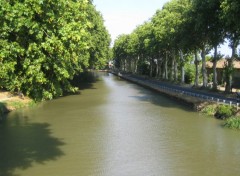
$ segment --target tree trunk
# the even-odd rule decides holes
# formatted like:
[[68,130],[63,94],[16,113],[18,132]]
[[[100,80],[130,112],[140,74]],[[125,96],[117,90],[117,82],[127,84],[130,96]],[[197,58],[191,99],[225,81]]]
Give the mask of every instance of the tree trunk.
[[171,70],[170,77],[170,81],[173,81],[174,79],[174,71],[175,59],[174,52],[171,59]]
[[232,85],[232,75],[231,70],[233,67],[233,59],[231,58],[232,59],[228,59],[227,67],[226,70],[226,74],[225,72],[226,76],[226,81],[225,92],[230,93],[231,93]]
[[154,76],[153,75],[153,61],[151,57],[150,59],[150,77]]
[[156,73],[155,77],[157,78],[159,74],[159,69],[158,64],[159,60],[157,58],[156,65]]
[[135,64],[135,60],[136,59],[132,58],[131,63],[131,73],[134,73]]
[[199,85],[199,71],[198,66],[199,64],[197,51],[195,51],[195,66],[196,70],[195,75],[195,84],[194,82],[195,87],[198,87]]
[[165,66],[166,64],[166,58],[167,57],[163,58],[163,62],[162,65],[163,63],[162,68],[162,79],[165,79],[167,77],[165,76],[166,72]]
[[166,52],[166,57],[164,61],[164,79],[167,80],[168,80],[168,55]]
[[174,55],[174,81],[177,82],[178,80],[178,63],[176,59],[176,55]]
[[164,60],[163,63],[163,75],[162,73],[163,79],[168,80],[168,67],[167,69],[168,65],[168,57],[167,52]]
[[203,82],[203,86],[201,87],[206,88],[207,86],[208,81],[207,78],[206,63],[206,51],[204,46],[201,53],[202,61],[202,70]]
[[182,50],[180,50],[180,56],[181,70],[181,82],[182,84],[185,83],[185,74],[184,63],[184,59]]
[[120,61],[122,62],[119,64],[121,64],[120,67],[120,71],[124,71],[125,67],[125,60],[124,59]]
[[138,54],[137,59],[135,63],[135,71],[133,72],[137,73],[138,71],[138,62],[140,58]]
[[132,72],[132,58],[129,58],[128,61],[128,72]]
[[160,58],[158,61],[158,78],[162,78],[162,60]]
[[133,61],[132,62],[132,73],[135,73],[135,70],[137,61],[137,57],[134,57]]
[[218,59],[217,50],[217,46],[215,46],[214,49],[214,53],[213,68],[213,90],[217,90],[218,83],[217,80],[218,82],[217,75],[217,69],[216,68]]
[[232,45],[232,55],[230,59],[228,59],[228,64],[226,74],[226,83],[225,92],[230,93],[232,90],[233,74],[232,76],[233,72],[233,61],[235,57],[237,49],[237,43],[235,40]]

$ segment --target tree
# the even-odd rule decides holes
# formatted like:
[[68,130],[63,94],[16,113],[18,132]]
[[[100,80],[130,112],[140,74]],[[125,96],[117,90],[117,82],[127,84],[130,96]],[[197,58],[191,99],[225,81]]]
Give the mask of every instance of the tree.
[[214,48],[216,49],[219,44],[223,43],[224,39],[223,28],[219,18],[220,14],[220,1],[218,0],[192,0],[192,5],[193,3],[192,10],[192,14],[195,20],[195,22],[194,29],[197,35],[196,36],[198,40],[197,42],[197,46],[201,49],[202,65],[203,83],[203,87],[207,86],[206,62],[206,55],[210,50],[210,49]]
[[149,72],[149,76],[153,77],[153,75],[158,75],[159,69],[157,66],[158,62],[160,62],[158,57],[158,48],[156,45],[156,39],[154,33],[153,23],[151,21],[147,21],[140,27],[138,32],[139,36],[139,50],[142,56],[142,61],[143,63],[147,63],[149,66],[149,71],[146,72]]
[[92,24],[88,29],[90,33],[89,48],[89,52],[90,56],[89,61],[89,67],[92,68],[97,68],[95,69],[104,68],[106,65],[106,63],[108,60],[110,52],[109,50],[110,42],[111,41],[110,36],[103,22],[103,18],[100,13],[101,12],[96,11],[95,7],[93,5],[89,5],[88,10],[88,19],[91,24]]
[[[165,79],[168,74],[167,68],[169,64],[166,62],[171,62],[171,65],[170,80],[174,80],[177,81],[178,77],[177,78],[178,72],[177,74],[178,66],[180,64],[182,76],[183,74],[184,76],[184,64],[183,59],[184,61],[183,55],[184,57],[183,51],[187,51],[184,48],[184,38],[183,33],[185,32],[183,29],[183,25],[189,17],[185,14],[189,11],[190,4],[188,0],[173,0],[168,3],[166,3],[161,11],[159,10],[157,11],[152,20],[155,28],[155,33],[156,37],[155,37],[158,42],[158,44],[162,53],[164,53],[165,57],[164,61],[165,69]],[[182,62],[179,64],[180,61],[179,56],[180,55]]]
[[81,71],[89,66],[90,47],[91,35],[90,29],[94,27],[93,21],[89,20],[88,10],[92,8],[92,4],[85,0],[74,1],[54,0],[50,1],[46,0],[27,0],[23,1],[5,0],[1,0],[0,3],[0,33],[0,59],[1,69],[0,74],[1,86],[12,91],[20,91],[36,99],[51,99],[54,97],[60,96],[65,92],[74,92],[76,89],[70,84],[70,80]]
[[[229,39],[230,43],[230,47],[232,48],[232,55],[230,59],[228,60],[228,64],[229,70],[234,70],[233,69],[233,61],[236,57],[237,53],[237,46],[239,45],[240,37],[240,25],[237,21],[239,20],[240,8],[240,4],[239,0],[223,0],[221,4],[221,18],[223,21],[224,25],[224,29],[228,39]],[[226,84],[225,91],[227,92],[231,92],[232,82],[232,71],[230,71],[227,77],[226,78]]]
[[[200,61],[198,58],[199,52],[202,59],[202,65],[203,87],[207,87],[208,82],[206,68],[206,55],[210,50],[214,48],[213,71],[214,75],[213,80],[213,88],[217,89],[217,79],[216,64],[219,57],[217,50],[219,44],[223,43],[226,36],[231,41],[231,45],[233,52],[232,57],[229,61],[228,68],[232,67],[232,62],[233,58],[236,58],[236,47],[238,46],[240,38],[240,27],[239,23],[236,23],[238,17],[240,4],[239,0],[172,0],[164,5],[162,9],[157,11],[151,19],[151,20],[138,27],[134,32],[138,39],[129,46],[129,41],[133,41],[133,34],[131,34],[121,42],[122,53],[121,56],[126,59],[133,56],[133,54],[138,57],[141,61],[149,64],[150,76],[153,76],[155,71],[157,76],[161,76],[163,79],[178,80],[177,71],[180,64],[181,71],[181,82],[184,83],[184,65],[186,61],[185,56],[194,55],[196,71],[195,76],[195,85],[199,86],[199,65]],[[229,90],[231,83],[232,69],[228,69],[229,76],[227,80],[227,87]],[[130,50],[134,52],[129,52]]]
[[114,56],[116,69],[117,68],[123,71],[126,71],[126,66],[127,50],[128,35],[120,35],[120,37],[119,35],[115,41],[113,49]]

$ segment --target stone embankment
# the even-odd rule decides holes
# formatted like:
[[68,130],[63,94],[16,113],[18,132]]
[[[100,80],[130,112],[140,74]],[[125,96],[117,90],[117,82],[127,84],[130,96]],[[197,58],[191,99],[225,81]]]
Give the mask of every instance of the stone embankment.
[[171,98],[177,99],[180,102],[192,107],[196,110],[199,111],[206,106],[210,104],[218,103],[234,105],[235,106],[239,106],[239,104],[237,98],[232,96],[233,97],[227,97],[225,94],[221,93],[212,92],[204,90],[193,89],[191,86],[187,85],[180,85],[174,84],[167,82],[161,81],[147,77],[137,75],[129,74],[125,74],[113,72],[111,72],[111,73],[124,79],[142,86],[153,90],[163,94]]

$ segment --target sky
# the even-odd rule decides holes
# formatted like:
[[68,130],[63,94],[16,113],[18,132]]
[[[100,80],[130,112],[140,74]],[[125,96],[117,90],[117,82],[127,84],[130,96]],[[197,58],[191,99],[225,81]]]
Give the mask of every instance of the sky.
[[123,34],[130,34],[137,26],[142,24],[149,19],[154,15],[157,9],[161,9],[164,4],[170,0],[94,0],[93,4],[95,5],[97,10],[101,12],[105,21],[105,25],[107,28],[112,38],[113,43],[114,41],[118,35]]
[[[97,10],[101,12],[102,16],[103,16],[105,25],[111,36],[112,40],[112,45],[117,36],[118,36],[122,34],[130,34],[137,26],[142,24],[153,16],[158,9],[161,9],[164,4],[170,1],[171,0],[93,0],[93,4],[95,5]],[[220,49],[221,53],[227,55],[231,56],[231,51],[228,46],[228,44],[224,44],[226,45],[222,45]]]

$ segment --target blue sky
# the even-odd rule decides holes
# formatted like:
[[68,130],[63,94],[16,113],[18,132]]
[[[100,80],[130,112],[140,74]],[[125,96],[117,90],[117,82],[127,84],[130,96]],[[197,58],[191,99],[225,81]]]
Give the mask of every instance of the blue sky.
[[[161,9],[162,7],[165,3],[171,1],[169,0],[94,0],[93,4],[95,5],[97,10],[101,12],[105,21],[105,25],[107,28],[112,38],[112,42],[115,42],[114,41],[118,35],[123,34],[128,34],[132,32],[137,26],[142,24],[149,19],[154,15],[157,9]],[[227,44],[226,43],[223,47],[222,45],[220,50],[222,54],[229,55],[230,57],[231,53],[231,50],[229,49]]]

